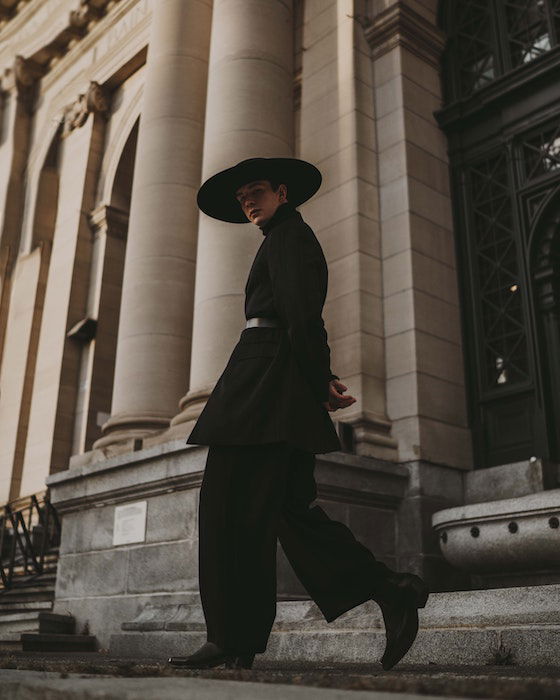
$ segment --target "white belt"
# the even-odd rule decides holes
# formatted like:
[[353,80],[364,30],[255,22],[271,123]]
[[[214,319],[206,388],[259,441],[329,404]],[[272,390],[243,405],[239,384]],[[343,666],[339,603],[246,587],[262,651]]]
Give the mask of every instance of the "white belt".
[[277,327],[281,325],[280,322],[275,319],[262,317],[252,317],[246,321],[246,328],[255,327]]

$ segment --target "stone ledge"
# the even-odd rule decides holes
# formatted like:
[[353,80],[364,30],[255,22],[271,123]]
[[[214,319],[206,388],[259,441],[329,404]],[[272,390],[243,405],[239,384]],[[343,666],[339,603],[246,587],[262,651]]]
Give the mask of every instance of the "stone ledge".
[[[545,663],[560,667],[560,585],[431,594],[426,608],[419,610],[420,628],[417,640],[406,658],[406,663],[425,663],[486,664],[510,651],[515,662],[530,666]],[[385,642],[384,624],[379,607],[372,600],[357,607],[330,623],[326,622],[313,601],[278,602],[278,611],[266,653],[261,658],[266,662],[292,662],[304,658],[317,663],[367,663],[381,656]],[[204,619],[200,605],[171,605],[159,606],[149,603],[133,621],[122,624],[123,633],[111,635],[110,652],[119,656],[161,656],[190,653],[205,639]]]

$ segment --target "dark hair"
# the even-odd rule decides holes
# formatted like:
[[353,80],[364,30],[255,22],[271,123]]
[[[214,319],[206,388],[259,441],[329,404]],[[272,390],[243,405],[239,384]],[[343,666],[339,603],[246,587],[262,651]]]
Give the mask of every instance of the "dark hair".
[[[268,178],[262,178],[267,180],[270,184],[273,191],[276,192],[281,184],[286,184],[280,180]],[[287,189],[287,184],[286,186]]]

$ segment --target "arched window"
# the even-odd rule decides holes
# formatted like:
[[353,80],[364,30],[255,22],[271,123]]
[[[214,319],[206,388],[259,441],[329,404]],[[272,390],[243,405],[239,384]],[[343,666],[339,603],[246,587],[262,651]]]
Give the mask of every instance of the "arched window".
[[553,357],[552,347],[560,317],[560,309],[546,309],[538,302],[542,292],[539,280],[543,246],[559,247],[560,235],[550,229],[560,217],[560,45],[560,0],[443,0],[439,19],[449,39],[442,59],[446,104],[435,115],[448,137],[455,227],[461,282],[464,337],[468,369],[469,403],[477,467],[518,461],[534,456],[560,460],[560,408],[556,395],[560,395],[560,356]]
[[443,23],[449,38],[445,93],[448,102],[470,95],[506,73],[529,63],[558,46],[560,39],[560,0],[448,0],[443,7]]

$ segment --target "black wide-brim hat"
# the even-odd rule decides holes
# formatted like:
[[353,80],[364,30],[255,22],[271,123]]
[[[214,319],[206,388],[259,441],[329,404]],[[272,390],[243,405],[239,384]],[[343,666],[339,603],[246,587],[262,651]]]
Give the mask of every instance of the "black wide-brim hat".
[[238,188],[250,182],[261,180],[272,180],[279,184],[286,184],[288,193],[287,200],[293,207],[297,207],[314,195],[320,187],[322,180],[321,172],[310,163],[296,158],[251,158],[241,162],[212,176],[203,183],[197,194],[197,202],[200,209],[208,216],[231,223],[247,223],[248,221],[235,195]]

